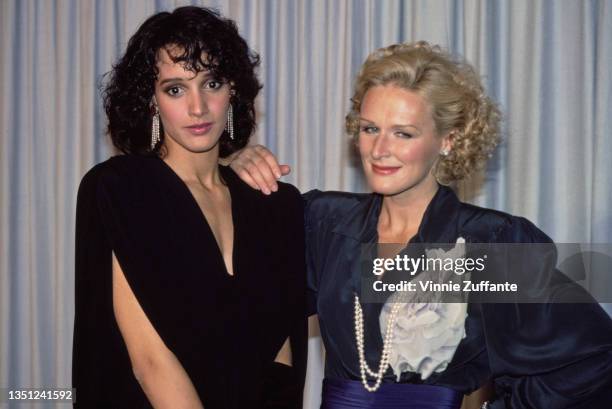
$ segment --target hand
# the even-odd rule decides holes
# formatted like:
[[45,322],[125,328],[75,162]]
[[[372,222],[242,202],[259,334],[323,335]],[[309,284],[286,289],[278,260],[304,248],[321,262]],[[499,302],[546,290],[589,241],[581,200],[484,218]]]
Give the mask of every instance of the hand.
[[256,145],[252,146],[248,146],[232,156],[232,160],[229,165],[239,177],[254,189],[261,190],[264,194],[268,195],[278,190],[277,180],[282,176],[289,174],[291,170],[288,165],[280,165],[274,155],[265,147],[261,145]]

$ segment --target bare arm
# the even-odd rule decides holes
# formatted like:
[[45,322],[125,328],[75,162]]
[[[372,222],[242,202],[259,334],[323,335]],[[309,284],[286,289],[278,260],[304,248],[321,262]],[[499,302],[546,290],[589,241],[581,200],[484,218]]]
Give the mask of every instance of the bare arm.
[[253,188],[262,191],[265,195],[277,191],[278,187],[276,181],[282,176],[289,174],[291,170],[288,165],[280,165],[274,155],[265,147],[261,145],[248,146],[231,156],[230,167],[234,170],[239,177]]
[[293,366],[292,357],[292,352],[289,338],[287,338],[284,343],[283,345],[277,354],[275,361],[276,362],[289,366]]
[[145,314],[132,291],[116,258],[113,253],[112,271],[113,277],[113,303],[115,316],[121,333],[126,344],[135,376],[153,407],[157,409],[203,409],[203,406],[193,385],[184,369],[176,357],[166,346]]

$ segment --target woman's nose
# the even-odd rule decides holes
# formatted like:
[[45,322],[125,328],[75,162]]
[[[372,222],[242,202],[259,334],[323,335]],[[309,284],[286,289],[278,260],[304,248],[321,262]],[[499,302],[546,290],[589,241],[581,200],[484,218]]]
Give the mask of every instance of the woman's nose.
[[378,159],[383,158],[389,155],[389,142],[388,137],[385,133],[381,133],[375,137],[374,143],[372,147],[371,156],[372,154],[373,159]]
[[208,111],[206,99],[206,96],[199,93],[191,95],[189,102],[189,114],[196,117],[199,117],[203,115]]

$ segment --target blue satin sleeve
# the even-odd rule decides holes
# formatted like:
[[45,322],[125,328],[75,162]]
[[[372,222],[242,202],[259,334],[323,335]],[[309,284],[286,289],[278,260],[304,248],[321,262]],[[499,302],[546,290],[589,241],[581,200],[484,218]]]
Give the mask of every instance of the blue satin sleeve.
[[[318,297],[322,276],[330,257],[336,257],[343,253],[345,257],[351,259],[357,255],[351,252],[347,252],[339,246],[335,229],[341,223],[343,216],[360,204],[365,195],[343,192],[324,192],[315,189],[303,194],[304,204],[305,241],[307,272],[307,306],[309,315],[318,314]],[[326,288],[327,292],[332,289]]]
[[[510,407],[514,409],[543,408],[582,408],[587,409],[608,408],[612,399],[612,320],[597,303],[565,303],[552,299],[549,303],[527,304],[481,304],[481,311],[486,341],[486,346],[491,374],[495,382],[498,399],[489,407],[497,409]],[[495,239],[498,243],[542,243],[551,242],[549,238],[526,219],[514,218],[511,224]],[[548,271],[553,271],[557,254],[549,254],[544,257],[532,258],[528,265],[522,267],[534,272],[532,277],[546,277]]]

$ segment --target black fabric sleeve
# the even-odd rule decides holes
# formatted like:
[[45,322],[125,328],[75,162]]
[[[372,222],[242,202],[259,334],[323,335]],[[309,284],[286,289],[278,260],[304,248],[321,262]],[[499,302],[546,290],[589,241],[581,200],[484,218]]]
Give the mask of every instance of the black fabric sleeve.
[[151,323],[168,348],[172,351],[181,352],[181,347],[185,340],[185,335],[176,324],[181,303],[174,303],[173,300],[180,300],[181,294],[174,291],[177,287],[169,282],[169,277],[164,277],[164,271],[159,268],[164,252],[160,242],[161,237],[155,226],[155,214],[147,208],[147,199],[136,193],[139,189],[134,186],[119,173],[107,172],[99,179],[97,195],[100,218],[108,241],[137,300]]
[[75,250],[75,320],[73,341],[72,384],[76,391],[75,408],[146,408],[150,407],[147,399],[133,375],[128,354],[114,317],[112,299],[112,271],[111,246],[104,224],[108,216],[102,213],[105,208],[100,208],[99,191],[104,169],[99,165],[87,173],[82,180],[77,196]]
[[[306,268],[304,256],[304,212],[302,199],[297,189],[292,186],[283,184],[278,194],[281,196],[277,205],[283,214],[282,220],[283,224],[279,229],[284,236],[280,240],[285,269],[282,273],[289,276],[287,291],[289,298],[290,311],[288,315],[289,323],[289,337],[292,354],[292,367],[272,361],[264,370],[262,409],[298,409],[302,407],[304,385],[306,372],[307,344],[306,291]],[[285,340],[285,334],[281,339]]]
[[292,324],[290,336],[293,364],[298,392],[296,395],[297,399],[289,408],[301,408],[303,397],[303,390],[305,382],[307,359],[308,328],[305,312],[307,309],[307,290],[306,286],[307,268],[305,259],[304,206],[299,191],[295,188],[291,186],[292,196],[292,210],[288,218],[292,226],[288,229],[289,241],[291,243],[290,258],[293,261],[295,284],[294,283],[296,297],[294,301],[295,305],[293,311]]

